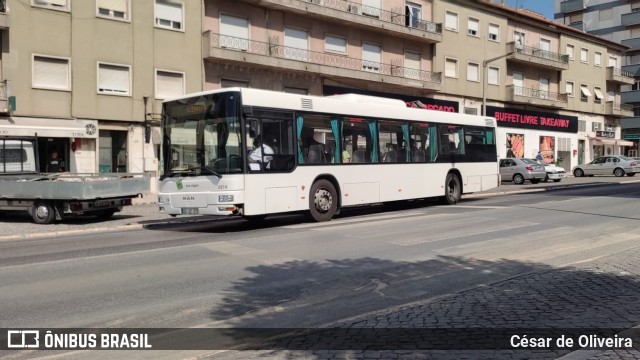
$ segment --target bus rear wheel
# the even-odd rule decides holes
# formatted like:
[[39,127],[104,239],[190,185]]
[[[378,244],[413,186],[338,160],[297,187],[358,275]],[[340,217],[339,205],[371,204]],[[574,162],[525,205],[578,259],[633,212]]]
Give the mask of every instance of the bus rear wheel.
[[445,204],[452,205],[456,204],[460,201],[462,193],[461,185],[460,180],[457,175],[453,174],[454,173],[449,173],[446,178],[445,185],[445,195],[443,200]]
[[330,181],[322,179],[315,182],[311,188],[309,200],[309,210],[308,214],[311,220],[318,222],[329,221],[335,214],[337,210],[337,192],[334,186]]

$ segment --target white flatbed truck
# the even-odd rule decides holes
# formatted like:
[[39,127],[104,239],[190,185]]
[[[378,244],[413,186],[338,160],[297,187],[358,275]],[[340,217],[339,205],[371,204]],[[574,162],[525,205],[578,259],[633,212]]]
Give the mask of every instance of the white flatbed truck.
[[37,173],[37,159],[34,140],[24,139],[0,138],[0,211],[27,211],[36,224],[49,224],[67,217],[81,215],[92,215],[105,219],[110,217],[124,206],[131,205],[133,199],[149,192],[150,184],[149,177],[145,174],[113,173],[87,174],[56,173],[42,174]]

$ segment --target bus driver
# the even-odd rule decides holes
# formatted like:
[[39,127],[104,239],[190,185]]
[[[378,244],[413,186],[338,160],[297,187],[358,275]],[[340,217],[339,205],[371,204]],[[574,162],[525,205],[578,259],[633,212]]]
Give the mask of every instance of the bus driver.
[[[267,155],[273,155],[275,150],[271,147],[268,140],[266,144],[261,141],[262,135],[258,135],[254,140],[253,144],[254,148],[249,154],[249,166],[251,171],[257,171],[261,170],[261,165],[263,161],[266,163],[266,167],[268,170],[270,162],[274,157]],[[269,139],[269,136],[264,138]],[[273,143],[272,140],[270,143]]]

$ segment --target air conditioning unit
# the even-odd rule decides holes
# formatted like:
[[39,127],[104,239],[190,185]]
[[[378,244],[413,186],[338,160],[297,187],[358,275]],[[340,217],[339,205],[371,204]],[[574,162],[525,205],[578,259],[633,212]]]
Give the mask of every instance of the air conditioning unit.
[[361,14],[361,10],[360,6],[352,4],[348,5],[348,12],[359,15]]
[[319,5],[322,5],[322,0],[305,0],[308,2]]

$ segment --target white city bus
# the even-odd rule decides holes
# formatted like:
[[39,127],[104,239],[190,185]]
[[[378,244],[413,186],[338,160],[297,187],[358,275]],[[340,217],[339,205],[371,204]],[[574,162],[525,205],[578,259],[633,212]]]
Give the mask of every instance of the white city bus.
[[434,111],[410,107],[404,101],[351,94],[321,97],[243,88],[225,88],[185,96],[164,101],[162,129],[163,146],[161,163],[164,170],[159,183],[159,205],[161,210],[170,215],[240,215],[250,219],[260,219],[269,214],[304,211],[315,221],[328,221],[343,207],[439,196],[447,204],[456,204],[463,194],[491,189],[498,185],[495,118]]

